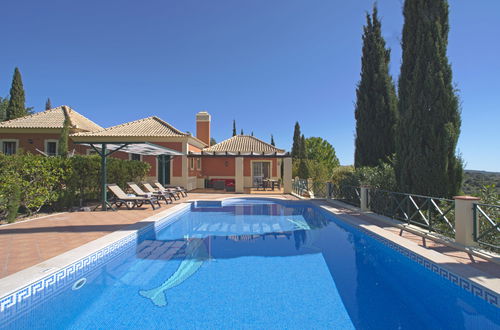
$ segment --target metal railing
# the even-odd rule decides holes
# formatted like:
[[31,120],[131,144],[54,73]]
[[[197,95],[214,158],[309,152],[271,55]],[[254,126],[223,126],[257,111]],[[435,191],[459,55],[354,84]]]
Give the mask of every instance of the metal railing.
[[[293,190],[296,194],[310,198],[330,198],[359,207],[364,211],[368,210],[403,222],[421,227],[431,232],[435,232],[453,239],[457,242],[469,246],[477,245],[500,254],[500,205],[473,203],[472,208],[468,205],[464,209],[464,203],[467,199],[456,199],[458,200],[395,192],[379,189],[346,185],[336,185],[332,183],[314,183],[310,180],[298,179],[293,181]],[[456,233],[473,232],[471,236],[460,234],[457,239]],[[459,208],[456,203],[461,204]]]
[[293,179],[292,182],[292,191],[296,194],[300,196],[305,196],[307,193],[308,195],[308,184],[306,179]]
[[328,184],[323,182],[314,182],[314,181],[309,184],[309,190],[313,192],[314,199],[315,198],[319,198],[324,199],[322,198],[327,198],[329,192],[328,191]]
[[496,252],[500,252],[500,205],[494,205],[475,203],[473,206],[474,229],[473,233],[474,239],[478,244],[488,247]]
[[310,198],[327,198],[329,193],[328,188],[328,184],[323,182],[315,182],[311,180],[301,179],[294,179],[292,182],[292,191],[298,195]]
[[411,224],[422,227],[430,231],[437,232],[446,236],[454,238],[455,230],[455,204],[454,200],[418,195],[394,192],[377,189],[369,189],[368,198],[369,209],[374,212],[380,214]]
[[360,205],[360,187],[347,185],[340,185],[330,184],[331,192],[329,195],[333,198],[340,201],[359,207]]

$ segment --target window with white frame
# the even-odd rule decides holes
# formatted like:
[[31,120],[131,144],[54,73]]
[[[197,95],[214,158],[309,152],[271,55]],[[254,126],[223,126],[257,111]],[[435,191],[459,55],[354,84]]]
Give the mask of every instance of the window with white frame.
[[141,154],[129,153],[129,160],[143,161],[142,160],[142,156]]
[[2,140],[1,146],[2,148],[2,152],[7,155],[12,155],[16,153],[18,148],[18,140]]
[[194,170],[194,158],[189,158],[189,164],[191,165],[189,165],[191,170]]
[[49,156],[56,156],[58,152],[58,140],[52,139],[47,139],[49,140],[45,140],[45,153]]
[[201,170],[201,158],[197,158],[197,170]]

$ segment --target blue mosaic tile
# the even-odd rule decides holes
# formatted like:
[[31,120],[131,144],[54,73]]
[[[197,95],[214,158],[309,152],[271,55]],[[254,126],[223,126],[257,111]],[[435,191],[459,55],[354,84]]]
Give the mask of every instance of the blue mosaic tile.
[[496,293],[481,286],[480,285],[463,278],[456,274],[455,274],[422,256],[415,253],[405,248],[362,227],[356,227],[361,231],[392,249],[393,249],[412,260],[420,264],[431,271],[450,281],[452,283],[458,286],[476,296],[499,308],[500,308],[500,294]]

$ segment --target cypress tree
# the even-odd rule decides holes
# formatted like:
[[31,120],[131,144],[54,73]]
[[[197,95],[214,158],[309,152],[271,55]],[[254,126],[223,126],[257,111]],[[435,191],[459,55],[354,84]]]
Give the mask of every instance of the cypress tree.
[[404,21],[402,40],[403,55],[399,83],[399,109],[400,117],[396,147],[396,179],[400,190],[404,192],[441,197],[451,197],[460,191],[463,173],[462,163],[456,154],[456,148],[461,123],[458,98],[452,85],[452,70],[447,58],[447,39],[449,30],[448,17],[448,4],[446,0],[406,0],[403,7]]
[[67,157],[68,155],[68,142],[70,125],[70,121],[68,111],[66,107],[63,107],[62,109],[65,117],[64,121],[63,126],[59,140],[58,147],[58,154],[63,157]]
[[305,138],[303,134],[300,139],[299,153],[298,157],[301,159],[299,159],[298,174],[299,178],[304,179],[308,179],[309,177],[309,170],[307,165],[306,154],[306,147]]
[[299,178],[304,179],[308,179],[309,177],[309,171],[307,165],[307,161],[304,159],[300,159],[299,162],[298,170],[298,174]]
[[361,76],[356,93],[357,97],[355,112],[356,123],[355,158],[355,167],[372,166],[377,166],[381,161],[386,162],[395,151],[395,138],[397,118],[397,101],[394,83],[389,73],[390,49],[386,48],[381,29],[381,23],[377,15],[377,8],[375,4],[371,17],[367,13],[363,37]]
[[7,116],[6,113],[7,108],[9,103],[9,99],[8,98],[4,98],[0,97],[0,122],[3,121],[5,121]]
[[236,124],[234,119],[233,121],[233,127],[232,136],[236,136],[237,135],[236,130]]
[[45,110],[53,109],[52,108],[51,102],[50,98],[48,98],[45,105]]
[[241,133],[239,134],[244,135],[243,129],[241,129]]
[[21,75],[19,70],[16,66],[14,73],[11,87],[10,91],[10,95],[9,104],[7,108],[7,120],[18,118],[24,116],[28,114],[27,110],[25,107],[25,95]]
[[302,133],[300,140],[299,150],[299,154],[298,155],[300,159],[305,159],[306,157],[306,144],[304,135]]
[[273,146],[275,146],[275,143],[273,135],[271,133],[271,140],[270,144]]
[[300,149],[301,137],[301,132],[299,123],[297,121],[294,128],[293,143],[291,153],[292,158],[299,158]]

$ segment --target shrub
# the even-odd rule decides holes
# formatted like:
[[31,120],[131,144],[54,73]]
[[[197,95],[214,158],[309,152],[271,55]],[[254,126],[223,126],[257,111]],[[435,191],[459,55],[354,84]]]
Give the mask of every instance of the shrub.
[[8,222],[10,223],[14,222],[17,217],[20,205],[21,190],[20,189],[18,185],[14,185],[10,193],[11,193],[10,198],[6,207],[7,215],[6,217]]
[[339,166],[333,170],[333,172],[331,180],[334,185],[339,185],[346,182],[348,179],[354,177],[354,172],[355,170],[353,166]]
[[41,207],[57,200],[59,196],[58,187],[65,177],[67,167],[65,163],[67,160],[57,157],[43,157],[30,154],[17,154],[10,156],[2,156],[0,161],[2,169],[0,173],[0,194],[5,201],[9,204],[11,199],[16,199],[17,197],[15,189],[19,188],[20,192],[20,206],[29,214],[35,213],[39,211]]
[[333,173],[332,182],[337,186],[355,186],[366,185],[374,188],[392,191],[395,191],[396,187],[395,176],[393,167],[389,164],[383,163],[375,167],[363,167],[355,169],[353,166],[344,166],[336,168]]
[[[70,158],[56,157],[45,157],[29,154],[4,155],[0,153],[0,217],[14,221],[18,210],[23,211],[29,215],[39,212],[42,207],[49,206],[59,209],[73,206],[78,200],[81,205],[84,201],[97,199],[100,192],[100,156],[75,156]],[[150,165],[142,162],[108,158],[108,182],[115,182],[123,187],[126,182],[140,180],[148,173]]]

